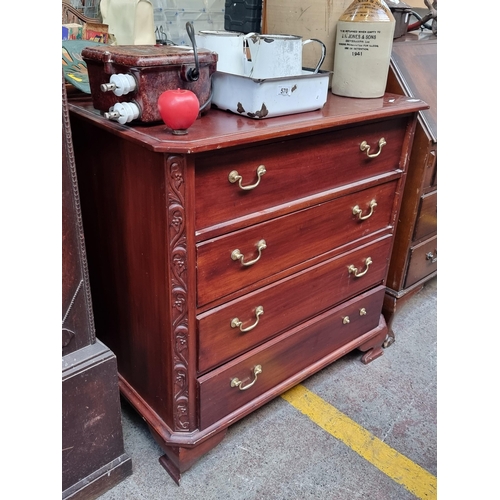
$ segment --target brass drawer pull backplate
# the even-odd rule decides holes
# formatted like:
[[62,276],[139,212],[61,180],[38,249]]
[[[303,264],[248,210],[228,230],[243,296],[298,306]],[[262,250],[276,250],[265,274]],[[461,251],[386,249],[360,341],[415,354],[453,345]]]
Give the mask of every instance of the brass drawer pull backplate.
[[364,276],[368,271],[369,267],[372,263],[372,261],[371,257],[367,257],[365,261],[366,269],[362,272],[358,272],[358,268],[356,267],[352,264],[348,267],[349,274],[353,273],[355,277],[359,278],[360,277]]
[[362,210],[357,204],[352,210],[353,215],[358,217],[359,220],[365,220],[371,217],[377,204],[376,200],[371,200],[369,204],[370,211],[367,215],[363,216],[362,215]]
[[231,321],[231,327],[234,328],[239,328],[240,331],[244,333],[250,331],[256,327],[258,325],[260,316],[264,313],[264,310],[262,306],[258,306],[255,310],[256,322],[255,320],[254,324],[244,329],[242,328],[243,322],[241,321],[237,318],[233,318]]
[[266,172],[266,168],[264,165],[260,165],[257,169],[257,177],[258,179],[256,183],[252,185],[242,186],[242,177],[236,170],[230,171],[228,178],[229,182],[234,183],[238,182],[240,189],[247,191],[256,188],[259,184],[262,177]]
[[239,260],[243,266],[250,266],[256,263],[260,258],[262,254],[262,250],[266,249],[267,248],[266,241],[262,239],[257,244],[258,255],[255,259],[248,262],[244,262],[244,256],[239,249],[235,249],[231,254],[232,261],[233,260]]
[[433,264],[437,262],[437,250],[435,250],[434,253],[430,252],[429,251],[426,255],[426,260],[430,260],[431,262],[431,264]]
[[[346,317],[342,317],[342,322],[345,326],[346,325],[350,323],[350,317],[348,316],[344,316]],[[365,308],[361,308],[360,310],[359,308],[359,314],[360,316],[364,316],[368,313],[367,312]]]
[[375,158],[379,156],[381,152],[383,147],[387,144],[385,138],[380,138],[378,142],[379,149],[377,153],[371,154],[370,155],[370,151],[371,147],[368,145],[367,141],[363,141],[360,145],[360,149],[362,152],[366,152],[367,157],[370,158]]
[[253,386],[256,382],[257,381],[257,377],[261,372],[262,374],[262,369],[261,365],[256,365],[253,371],[254,375],[254,380],[250,383],[244,386],[242,385],[242,381],[241,381],[237,378],[233,378],[231,381],[231,387],[239,387],[239,390],[246,390]]

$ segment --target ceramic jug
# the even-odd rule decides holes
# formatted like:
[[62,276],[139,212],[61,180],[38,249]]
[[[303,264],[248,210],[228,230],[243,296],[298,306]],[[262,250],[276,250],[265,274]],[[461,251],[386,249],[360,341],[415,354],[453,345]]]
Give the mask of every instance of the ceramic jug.
[[332,83],[332,93],[343,96],[362,98],[374,98],[383,96],[387,82],[395,25],[395,20],[387,4],[382,0],[354,0],[338,21],[337,26]]

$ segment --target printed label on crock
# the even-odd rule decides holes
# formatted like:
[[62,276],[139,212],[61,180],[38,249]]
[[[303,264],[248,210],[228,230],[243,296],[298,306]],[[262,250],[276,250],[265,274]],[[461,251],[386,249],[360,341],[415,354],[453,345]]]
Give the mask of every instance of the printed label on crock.
[[354,57],[360,57],[369,50],[378,49],[379,47],[379,39],[381,38],[382,34],[381,30],[373,29],[345,29],[339,26],[338,29],[338,46],[343,48],[344,50],[351,51],[351,55]]
[[390,10],[385,3],[383,3],[378,0],[355,0],[346,10],[339,20],[342,21],[357,21],[355,22],[364,21],[390,21],[392,14]]

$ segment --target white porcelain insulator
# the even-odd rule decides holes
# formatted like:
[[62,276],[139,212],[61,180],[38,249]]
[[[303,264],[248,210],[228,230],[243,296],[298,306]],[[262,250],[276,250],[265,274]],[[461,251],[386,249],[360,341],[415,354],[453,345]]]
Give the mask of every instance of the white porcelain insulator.
[[136,88],[136,82],[135,78],[131,75],[125,74],[113,74],[110,78],[110,83],[114,84],[116,88],[112,92],[117,96],[122,96],[134,91]]
[[117,112],[120,116],[115,120],[119,122],[117,123],[123,124],[127,123],[133,120],[138,118],[140,114],[140,110],[137,104],[133,103],[121,102],[123,103],[117,103],[109,110],[112,112]]

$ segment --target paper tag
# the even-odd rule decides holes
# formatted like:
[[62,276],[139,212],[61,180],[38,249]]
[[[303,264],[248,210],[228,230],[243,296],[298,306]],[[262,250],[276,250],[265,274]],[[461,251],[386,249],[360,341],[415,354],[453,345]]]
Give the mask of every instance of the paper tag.
[[282,96],[286,96],[290,97],[292,94],[293,89],[292,86],[282,85],[278,85],[277,88],[277,95]]

